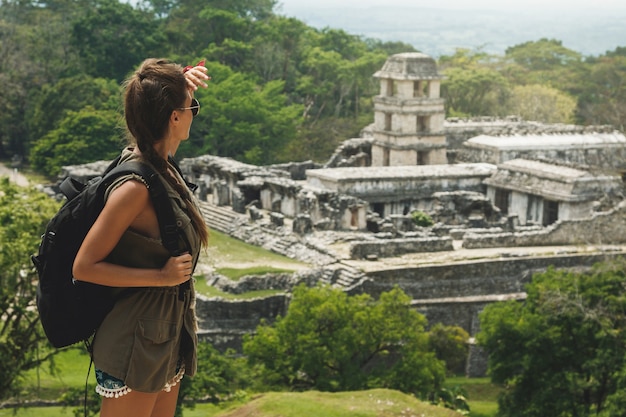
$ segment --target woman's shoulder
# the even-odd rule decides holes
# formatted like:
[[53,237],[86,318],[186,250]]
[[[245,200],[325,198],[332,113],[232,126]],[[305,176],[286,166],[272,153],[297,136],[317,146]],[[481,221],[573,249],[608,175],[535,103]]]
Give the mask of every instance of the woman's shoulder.
[[117,195],[126,194],[131,198],[136,195],[137,199],[143,195],[148,196],[148,185],[145,179],[140,174],[129,173],[116,178],[108,187],[105,193],[105,202],[115,193]]
[[149,192],[146,184],[142,178],[131,174],[121,181],[116,183],[114,188],[111,188],[106,195],[106,203],[111,202],[115,205],[130,209],[135,206],[138,209],[148,204],[149,198]]

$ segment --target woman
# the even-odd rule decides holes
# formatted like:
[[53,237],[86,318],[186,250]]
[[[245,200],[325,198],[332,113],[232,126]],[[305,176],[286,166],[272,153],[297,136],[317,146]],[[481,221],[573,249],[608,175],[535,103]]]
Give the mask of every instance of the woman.
[[194,375],[196,368],[196,349],[197,345],[194,291],[191,276],[201,247],[207,243],[208,232],[194,199],[185,182],[169,157],[174,155],[180,143],[188,138],[191,124],[200,107],[192,95],[199,86],[206,87],[207,74],[203,62],[192,68],[184,68],[165,60],[147,59],[125,83],[125,117],[131,145],[122,152],[121,163],[135,159],[153,166],[167,190],[181,231],[179,240],[182,254],[174,256],[161,245],[158,220],[146,186],[139,177],[131,175],[121,177],[107,191],[107,199],[104,208],[86,237],[76,257],[73,269],[75,279],[118,288],[119,299],[98,330],[93,343],[93,357],[96,370],[97,390],[103,397],[100,416],[169,417],[174,415],[182,374]]

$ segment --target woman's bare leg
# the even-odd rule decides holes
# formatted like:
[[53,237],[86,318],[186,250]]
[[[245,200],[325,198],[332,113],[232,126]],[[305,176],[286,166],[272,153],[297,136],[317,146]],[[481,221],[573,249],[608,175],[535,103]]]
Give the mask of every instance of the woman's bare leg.
[[161,393],[147,393],[132,391],[118,398],[109,398],[103,397],[101,406],[100,417],[150,417],[157,401],[158,395]]
[[178,382],[169,392],[145,393],[136,391],[132,391],[118,398],[109,398],[103,397],[101,406],[100,417],[173,417],[175,412],[180,386]]
[[150,417],[173,417],[175,413],[180,387],[180,382],[173,386],[170,392],[164,392],[159,393],[151,415]]

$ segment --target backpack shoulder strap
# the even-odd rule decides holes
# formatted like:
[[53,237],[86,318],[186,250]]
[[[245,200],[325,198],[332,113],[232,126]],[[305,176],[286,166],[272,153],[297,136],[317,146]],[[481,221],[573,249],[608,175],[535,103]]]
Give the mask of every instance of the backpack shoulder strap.
[[[81,193],[85,188],[89,182],[85,183],[78,180],[74,178],[70,175],[63,180],[59,186],[59,188],[62,193],[68,201],[73,199]],[[121,154],[117,158],[110,162],[106,169],[104,170],[103,174],[95,178],[101,178],[108,173],[114,169],[119,163],[121,159]]]
[[187,180],[188,179],[184,176],[182,171],[178,163],[171,154],[168,158],[169,163],[173,166],[180,176],[185,182],[192,194],[198,189],[198,185],[191,182]]
[[114,179],[123,175],[132,174],[140,175],[146,182],[151,199],[156,212],[163,244],[174,256],[179,255],[181,252],[178,246],[179,234],[175,216],[167,191],[160,179],[158,174],[153,168],[146,164],[138,161],[127,161],[111,169],[106,172],[103,182],[106,188]]

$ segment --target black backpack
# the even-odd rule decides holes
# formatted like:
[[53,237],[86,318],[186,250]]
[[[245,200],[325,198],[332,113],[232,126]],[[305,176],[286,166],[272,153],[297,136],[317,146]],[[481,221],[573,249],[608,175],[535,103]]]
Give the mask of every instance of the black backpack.
[[37,306],[44,332],[52,345],[58,349],[82,341],[87,343],[115,303],[112,288],[85,282],[74,280],[72,274],[73,261],[86,235],[105,205],[104,195],[109,185],[118,177],[131,173],[139,175],[146,181],[157,216],[163,245],[174,255],[180,253],[178,245],[180,235],[166,190],[155,171],[149,166],[137,161],[128,161],[118,165],[120,156],[105,171],[103,175],[95,178],[84,184],[70,177],[66,178],[60,187],[67,200],[54,217],[49,221],[40,243],[38,253],[31,257],[39,277],[37,288]]

